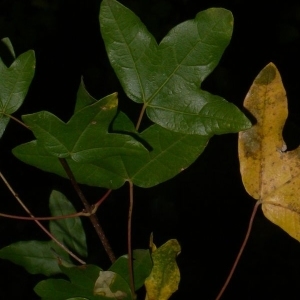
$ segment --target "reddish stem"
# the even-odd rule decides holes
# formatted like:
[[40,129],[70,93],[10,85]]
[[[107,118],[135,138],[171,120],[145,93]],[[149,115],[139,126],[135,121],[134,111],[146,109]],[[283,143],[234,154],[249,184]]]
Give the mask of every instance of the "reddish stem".
[[250,235],[252,229],[254,218],[256,214],[258,208],[261,203],[260,201],[257,201],[253,209],[249,223],[247,232],[245,236],[244,240],[237,256],[229,274],[221,290],[215,300],[219,300],[222,296],[230,281],[233,275],[237,265],[239,261],[244,250]]
[[110,261],[113,263],[116,259],[108,240],[105,235],[103,230],[94,211],[93,212],[93,207],[90,205],[79,186],[67,162],[65,158],[59,158],[59,160],[69,178],[74,189],[78,195],[84,206],[87,213],[91,213],[90,214],[89,218],[94,227],[97,234],[101,241],[106,252],[109,257]]
[[130,278],[130,286],[133,299],[136,299],[134,284],[133,264],[132,249],[132,234],[131,236],[132,230],[132,222],[133,202],[133,183],[131,182],[129,182],[129,200],[128,220],[127,236],[128,256],[128,266]]

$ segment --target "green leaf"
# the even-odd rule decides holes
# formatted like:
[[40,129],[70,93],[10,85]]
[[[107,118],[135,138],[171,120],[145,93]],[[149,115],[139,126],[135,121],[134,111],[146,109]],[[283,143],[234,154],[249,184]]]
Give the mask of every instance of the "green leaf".
[[76,102],[74,114],[80,110],[85,107],[94,103],[98,101],[88,93],[85,87],[83,80],[83,78],[81,78],[81,80],[79,88],[77,92]]
[[82,265],[84,266],[74,267],[67,267],[61,266],[61,269],[64,274],[67,275],[71,282],[72,283],[76,285],[81,286],[85,288],[91,292],[94,288],[95,282],[99,275],[99,272],[103,270],[99,267],[94,265]]
[[23,241],[21,242],[17,242],[5,247],[0,250],[0,258],[9,260],[14,263],[23,267],[31,274],[43,274],[47,276],[53,275],[61,272],[59,266],[59,260],[57,256],[53,250],[56,246],[53,241]]
[[[135,290],[137,290],[143,286],[146,278],[148,277],[151,272],[152,266],[152,261],[151,256],[149,250],[142,249],[133,250],[133,264],[134,280]],[[120,275],[124,279],[125,279],[128,284],[130,283],[128,268],[128,255],[123,255],[116,260],[114,264],[109,268],[109,271],[112,271]]]
[[9,120],[8,116],[18,110],[22,104],[24,100],[34,75],[35,67],[35,56],[33,51],[27,51],[19,56],[12,64],[8,69],[1,60],[0,67],[0,137],[2,136],[7,125]]
[[167,129],[178,132],[191,134],[208,135],[236,132],[249,128],[252,124],[237,107],[221,98],[204,91],[199,88],[204,79],[211,73],[218,63],[231,38],[233,23],[232,13],[222,8],[212,8],[198,13],[195,19],[184,22],[172,29],[159,45],[138,17],[130,10],[114,0],[105,0],[101,2],[100,21],[101,32],[109,59],[128,97],[137,103],[144,103],[148,117],[154,122]]
[[65,158],[70,157],[76,161],[87,151],[97,151],[99,158],[123,155],[129,156],[134,155],[138,155],[142,152],[147,152],[144,146],[128,135],[109,133],[108,128],[112,120],[116,113],[117,107],[117,94],[115,93],[100,100],[95,103],[85,107],[74,114],[67,124],[66,124],[51,113],[45,111],[24,116],[23,117],[24,122],[30,127],[40,144],[52,155],[61,158]]
[[75,285],[66,280],[62,279],[48,279],[40,282],[35,286],[34,290],[38,296],[40,296],[42,300],[64,300],[72,297],[74,298],[81,297],[85,298],[87,296],[89,300],[99,300],[103,298],[92,296],[92,292],[84,287]]
[[[118,188],[123,185],[126,181],[130,180],[136,185],[142,187],[150,187],[172,178],[192,164],[203,151],[207,144],[210,136],[190,135],[173,132],[163,128],[158,125],[152,125],[140,134],[137,133],[132,123],[124,113],[119,112],[112,126],[113,131],[125,133],[125,137],[133,136],[132,139],[140,141],[148,147],[149,151],[140,148],[139,155],[128,155],[128,149],[116,149],[116,154],[111,149],[103,153],[102,148],[91,148],[80,152],[80,155],[76,155],[76,159],[77,163],[70,159],[66,159],[76,179],[79,183],[114,189]],[[57,159],[50,154],[37,142],[34,141],[29,143],[21,145],[13,149],[13,154],[22,161],[46,171],[54,173],[67,178],[65,172]],[[103,156],[106,153],[111,155],[107,157]]]
[[[95,285],[101,271],[103,271],[99,267],[92,265],[86,265],[84,266],[67,268],[62,266],[61,269],[64,274],[67,275],[70,281],[62,279],[50,279],[39,282],[35,287],[34,290],[43,300],[63,300],[71,298],[86,298],[90,300],[105,300],[118,299],[116,298],[106,297],[102,295],[97,295],[94,291]],[[125,292],[130,293],[129,287],[121,277],[116,274],[116,278],[112,285],[112,289],[120,287],[125,288]],[[130,296],[121,299],[127,300],[132,299]]]
[[208,136],[190,135],[173,132],[163,128],[158,125],[153,125],[148,128],[139,135],[132,127],[131,122],[124,114],[120,112],[113,125],[113,130],[129,133],[128,129],[139,140],[148,145],[149,153],[141,154],[133,157],[123,156],[102,159],[96,150],[86,151],[85,155],[81,156],[79,162],[86,163],[90,163],[111,171],[117,176],[124,181],[128,180],[132,181],[135,185],[142,187],[149,187],[154,186],[175,176],[186,168],[195,161],[198,156],[202,153],[206,146],[209,138]]
[[[81,220],[79,217],[55,220],[50,221],[49,227],[52,234],[69,249],[84,257],[87,257],[87,249],[85,232],[84,231]],[[77,212],[69,200],[61,193],[57,191],[53,190],[50,196],[50,204],[49,204],[52,217],[53,216],[58,216],[74,214]]]
[[66,299],[67,300],[88,300],[90,299],[79,297],[72,298],[74,297]]
[[149,154],[142,163],[138,164],[132,174],[131,180],[136,185],[143,187],[151,187],[172,178],[190,166],[204,150],[208,142],[209,138],[208,136],[194,135],[189,135],[170,131],[161,127],[158,125],[152,125],[140,134],[141,138],[149,144],[153,150],[149,152]]
[[6,38],[1,39],[1,41],[7,48],[9,52],[14,59],[16,58],[15,52],[12,44],[9,38],[8,37],[4,37]]
[[[66,159],[78,183],[86,184],[92,186],[104,187],[110,189],[116,189],[120,187],[124,184],[124,179],[114,173],[108,169],[103,168],[94,164],[85,164],[77,163],[70,159]],[[20,145],[13,149],[12,151],[15,156],[22,161],[28,164],[36,167],[44,171],[54,173],[65,178],[68,178],[65,172],[58,159],[50,154],[40,145],[35,141],[31,141],[31,142]]]

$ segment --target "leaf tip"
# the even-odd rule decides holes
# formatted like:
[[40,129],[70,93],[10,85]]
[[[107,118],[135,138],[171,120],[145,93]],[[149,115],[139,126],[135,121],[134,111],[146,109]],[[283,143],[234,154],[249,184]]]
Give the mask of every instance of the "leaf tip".
[[267,66],[265,66],[255,79],[255,83],[261,85],[267,85],[271,83],[276,77],[276,75],[278,72],[278,71],[274,63],[270,62]]

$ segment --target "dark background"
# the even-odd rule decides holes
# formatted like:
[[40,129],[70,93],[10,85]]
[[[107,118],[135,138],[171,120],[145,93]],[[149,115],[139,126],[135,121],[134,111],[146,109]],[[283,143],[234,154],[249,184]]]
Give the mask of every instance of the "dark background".
[[[133,248],[147,248],[150,233],[154,231],[154,241],[158,246],[171,238],[177,238],[183,248],[178,260],[182,278],[179,289],[171,299],[215,299],[226,278],[245,235],[249,219],[255,202],[245,191],[241,183],[237,153],[237,134],[212,137],[205,151],[191,167],[172,180],[150,189],[136,189],[133,237]],[[121,109],[134,118],[138,115],[135,104],[128,102],[109,64],[100,35],[98,20],[100,1],[40,0],[1,0],[0,5],[0,38],[9,37],[14,45],[17,55],[30,49],[35,49],[37,59],[36,74],[25,102],[16,116],[41,110],[49,110],[66,121],[71,116],[80,77],[83,76],[87,89],[94,97],[99,98],[115,91],[119,92]],[[159,41],[171,28],[187,19],[194,18],[197,12],[210,7],[223,7],[232,11],[235,19],[233,37],[219,65],[201,87],[215,94],[221,95],[241,108],[245,96],[255,77],[264,66],[272,61],[280,71],[287,93],[290,111],[284,134],[289,150],[298,146],[300,129],[298,92],[299,88],[300,46],[300,4],[282,0],[277,4],[272,1],[254,1],[138,0],[125,0],[121,2],[136,13]],[[266,219],[259,209],[249,241],[231,282],[222,299],[226,300],[255,299],[289,300],[300,299],[300,244]],[[48,215],[48,198],[52,189],[57,189],[66,194],[80,211],[80,204],[68,181],[26,165],[14,158],[10,151],[16,145],[33,139],[32,135],[11,121],[0,143],[0,168],[24,201],[36,215]],[[117,255],[126,253],[127,187],[113,193],[99,211],[99,217]],[[0,299],[38,299],[32,290],[35,284],[45,277],[37,275],[29,275],[24,269],[1,259],[0,264]],[[0,248],[20,240],[37,239],[47,239],[37,226],[30,222],[11,220],[0,218]],[[109,266],[108,260],[89,223],[84,220],[87,229],[90,254],[89,262],[98,264],[105,269]],[[20,215],[25,214],[6,189],[0,182],[0,211]],[[98,199],[106,190],[83,186],[84,190],[91,201]]]

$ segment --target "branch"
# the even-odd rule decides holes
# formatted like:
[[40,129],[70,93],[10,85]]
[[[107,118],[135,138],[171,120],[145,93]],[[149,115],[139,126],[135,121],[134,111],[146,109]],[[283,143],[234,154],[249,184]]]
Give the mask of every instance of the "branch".
[[56,220],[72,218],[85,216],[86,217],[90,216],[90,214],[83,211],[83,212],[76,213],[72,214],[59,216],[45,217],[29,217],[12,215],[10,214],[0,213],[0,217],[4,217],[14,219],[29,221],[33,221],[37,220],[44,221]]
[[134,284],[133,264],[132,249],[132,234],[131,236],[132,228],[132,222],[133,202],[133,185],[131,181],[129,181],[129,200],[128,219],[127,232],[128,260],[128,266],[130,277],[130,286],[132,295],[135,300],[136,298]]
[[237,265],[244,250],[247,242],[249,238],[255,216],[258,208],[261,203],[260,201],[257,201],[253,209],[249,223],[247,232],[246,233],[244,240],[237,256],[229,274],[221,290],[215,300],[219,300],[222,296],[232,277]]
[[65,171],[68,177],[69,178],[74,189],[78,195],[83,204],[85,208],[86,212],[90,214],[89,218],[92,223],[94,228],[95,228],[96,232],[102,243],[105,250],[108,255],[111,262],[115,262],[116,259],[111,247],[108,241],[100,224],[93,208],[89,203],[84,195],[77,182],[65,158],[59,158],[59,160]]
[[58,240],[41,224],[34,216],[26,206],[23,201],[22,201],[18,195],[13,189],[6,179],[2,173],[3,172],[0,172],[0,176],[3,181],[7,187],[14,197],[22,207],[30,216],[30,217],[55,243],[64,250],[72,257],[80,263],[80,264],[85,265],[86,263],[78,257],[72,252],[64,245]]
[[27,129],[30,129],[29,126],[28,126],[20,120],[13,116],[9,114],[3,113],[2,114],[10,118],[21,125]]

